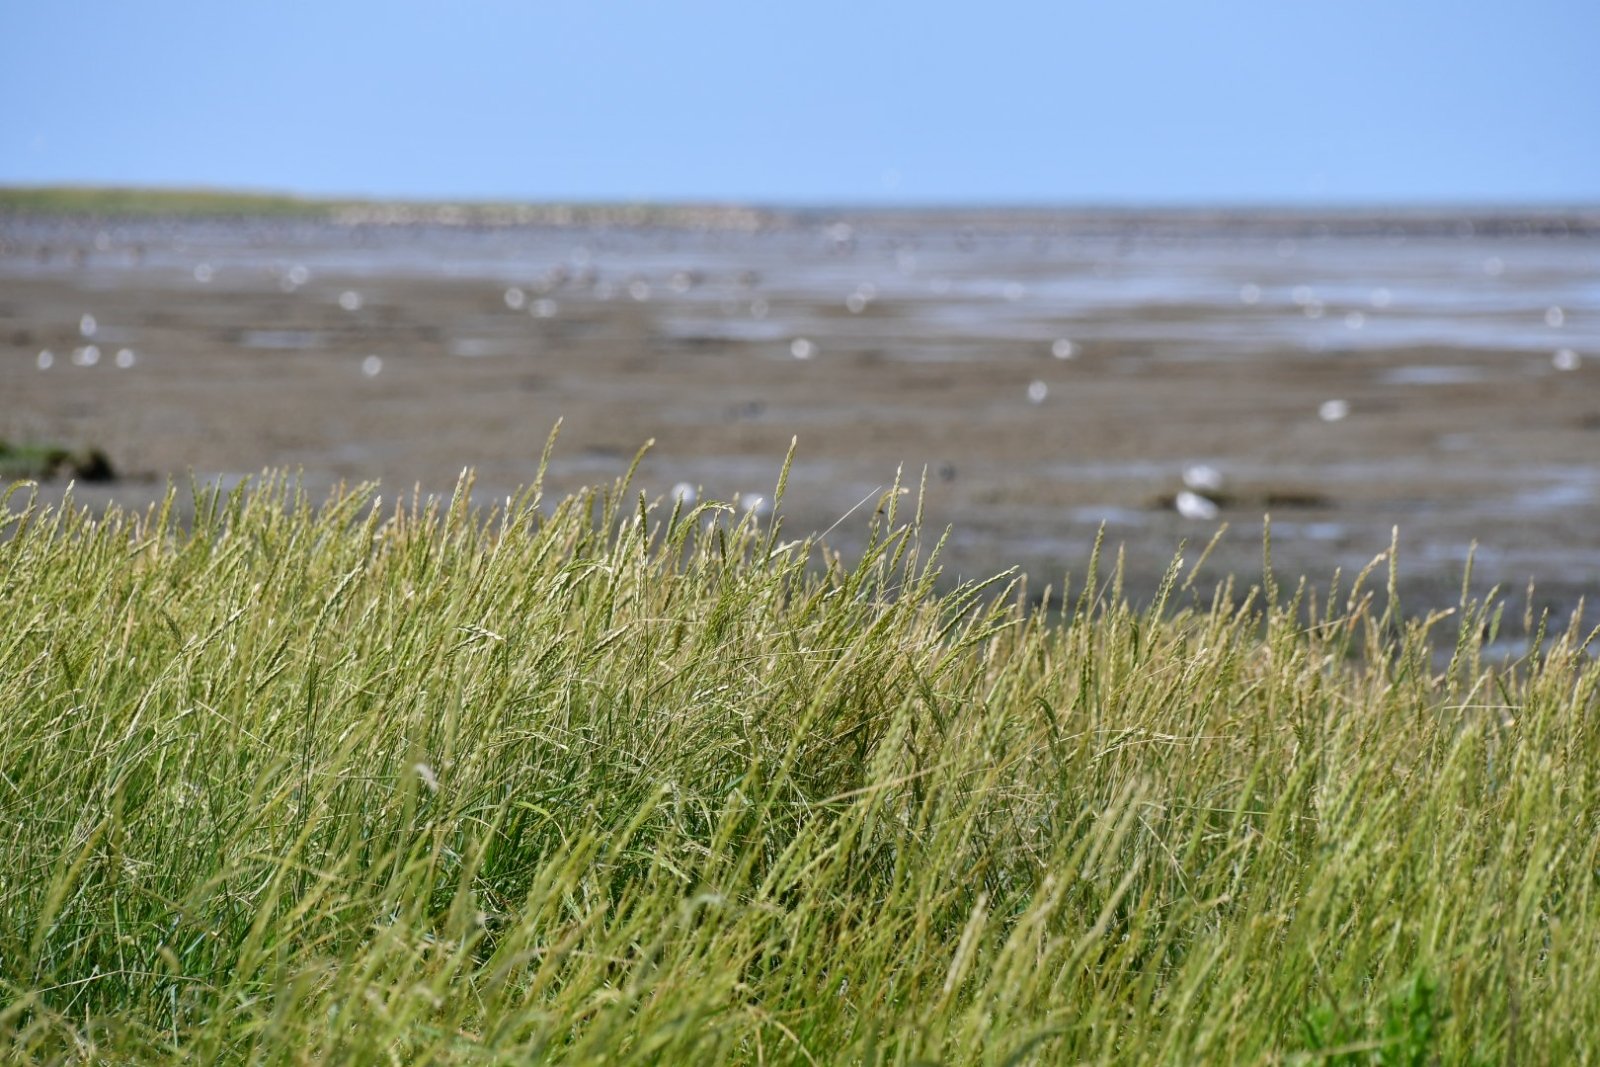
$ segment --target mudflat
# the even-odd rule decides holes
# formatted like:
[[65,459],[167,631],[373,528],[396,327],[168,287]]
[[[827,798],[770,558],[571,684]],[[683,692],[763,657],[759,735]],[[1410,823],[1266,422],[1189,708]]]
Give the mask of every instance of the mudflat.
[[685,490],[764,511],[792,438],[799,442],[781,515],[794,536],[821,530],[846,553],[859,544],[872,508],[899,472],[913,492],[925,480],[926,523],[954,529],[944,557],[952,580],[1021,566],[1033,590],[1082,577],[1097,530],[1124,553],[1130,591],[1147,596],[1182,541],[1190,562],[1223,523],[1229,526],[1201,575],[1260,580],[1263,518],[1271,513],[1273,562],[1280,579],[1353,574],[1398,536],[1407,611],[1454,604],[1475,543],[1475,589],[1537,587],[1535,604],[1564,611],[1600,589],[1600,224],[1592,213],[1468,217],[1156,214],[818,212],[713,216],[696,224],[528,223],[445,225],[458,219],[99,219],[17,215],[0,219],[0,440],[103,450],[119,478],[74,489],[83,503],[142,506],[161,494],[168,478],[231,481],[272,466],[301,470],[313,490],[376,478],[387,495],[448,491],[468,466],[485,503],[531,480],[552,425],[563,422],[547,484],[553,492],[617,477],[650,439],[634,484],[654,500]]

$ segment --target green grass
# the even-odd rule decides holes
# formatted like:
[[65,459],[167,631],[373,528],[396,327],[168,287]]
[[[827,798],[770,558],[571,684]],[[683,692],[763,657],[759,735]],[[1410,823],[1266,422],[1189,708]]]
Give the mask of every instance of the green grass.
[[109,459],[101,449],[90,447],[74,451],[58,444],[23,443],[18,445],[0,438],[0,479],[8,483],[17,480],[44,481],[62,477],[95,482],[114,481],[116,473]]
[[146,216],[323,216],[331,214],[335,202],[310,200],[283,194],[245,193],[226,190],[75,186],[0,186],[0,213],[69,215]]
[[328,220],[333,222],[438,223],[453,225],[503,225],[713,227],[753,228],[776,216],[770,211],[730,205],[683,203],[420,201],[324,198],[218,189],[76,186],[0,186],[0,214],[72,217],[194,217]]
[[[1383,589],[1222,588],[1202,599],[1176,564],[1161,601],[1136,611],[1095,573],[1041,612],[1011,579],[938,594],[934,549],[887,495],[863,558],[851,566],[713,504],[682,512],[614,487],[551,503],[532,488],[491,513],[454,501],[381,500],[367,487],[315,505],[281,478],[221,496],[202,494],[192,522],[169,505],[138,516],[39,506],[15,490],[0,515],[0,1058],[23,1063],[498,1064],[1577,1063],[1600,1054],[1600,668],[1571,628],[1509,665],[1481,657],[1499,614],[1470,601],[1451,617],[1405,622]],[[1436,668],[1433,643],[1456,651]]]

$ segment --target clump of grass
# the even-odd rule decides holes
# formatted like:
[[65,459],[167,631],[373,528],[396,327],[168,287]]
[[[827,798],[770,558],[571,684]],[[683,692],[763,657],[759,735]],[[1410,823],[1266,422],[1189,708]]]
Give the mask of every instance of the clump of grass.
[[49,480],[59,478],[72,478],[88,482],[106,482],[116,480],[117,474],[108,456],[101,449],[92,447],[75,450],[56,444],[16,444],[0,439],[0,479],[8,482],[22,480]]
[[[294,484],[272,476],[226,495],[200,494],[193,522],[177,523],[175,501],[139,515],[40,507],[19,490],[0,509],[0,1047],[14,1062],[491,1063],[683,1063],[1432,1062],[1578,1062],[1599,1039],[1600,670],[1574,628],[1507,665],[1481,657],[1499,615],[1464,598],[1458,618],[1405,621],[1359,579],[1349,591],[1192,595],[1176,563],[1156,603],[1136,611],[1093,566],[1082,588],[1041,613],[1012,577],[937,594],[936,549],[886,495],[861,560],[850,565],[715,503],[685,511],[610,487],[547,503],[536,486],[488,512],[469,507],[470,480],[449,500],[386,501],[366,486],[314,506]],[[1435,638],[1455,643],[1448,669],[1432,668]]]

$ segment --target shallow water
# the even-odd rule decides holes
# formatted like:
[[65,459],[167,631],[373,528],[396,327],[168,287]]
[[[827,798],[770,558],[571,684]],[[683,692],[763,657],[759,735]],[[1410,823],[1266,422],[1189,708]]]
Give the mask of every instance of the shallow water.
[[[937,214],[875,230],[873,215],[855,219],[849,243],[832,242],[823,223],[763,233],[548,228],[350,227],[311,223],[138,222],[102,225],[113,246],[100,253],[80,225],[15,218],[2,222],[9,253],[0,257],[0,276],[80,275],[91,285],[97,275],[128,270],[169,274],[198,288],[238,286],[301,268],[307,276],[479,279],[533,285],[557,270],[622,287],[632,278],[654,283],[650,293],[686,313],[756,287],[774,301],[772,317],[760,328],[723,325],[723,331],[746,339],[800,329],[807,321],[784,312],[785,304],[843,301],[862,283],[902,306],[897,335],[1050,340],[1061,325],[1078,320],[1083,337],[1254,351],[1290,344],[1327,350],[1430,344],[1472,349],[1542,352],[1559,345],[1600,349],[1600,238],[1575,228],[1556,236],[1440,236],[1432,232],[1286,238],[1208,228],[1196,234],[1171,233],[1074,236],[1067,221],[1052,238],[941,225]],[[701,280],[679,293],[667,283],[684,272]],[[194,281],[196,264],[209,267],[211,282]],[[1551,308],[1560,308],[1559,327],[1545,319]],[[752,271],[756,286],[738,280]]]

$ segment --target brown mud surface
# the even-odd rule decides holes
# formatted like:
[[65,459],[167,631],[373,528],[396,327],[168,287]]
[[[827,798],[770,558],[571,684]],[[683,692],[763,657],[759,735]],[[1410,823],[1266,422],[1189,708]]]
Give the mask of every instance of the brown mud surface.
[[[860,541],[872,503],[900,471],[913,489],[927,471],[926,521],[953,525],[946,574],[970,578],[1021,565],[1034,591],[1082,576],[1097,529],[1125,552],[1131,591],[1147,596],[1182,540],[1191,561],[1223,521],[1230,526],[1204,573],[1260,580],[1262,517],[1271,512],[1276,572],[1326,585],[1336,567],[1351,575],[1399,535],[1407,611],[1455,603],[1469,546],[1477,543],[1476,592],[1500,583],[1520,618],[1527,582],[1538,584],[1537,603],[1565,611],[1600,585],[1600,238],[1576,225],[1556,235],[1528,228],[1492,236],[1382,229],[1345,237],[1291,218],[1269,233],[1071,226],[1041,232],[857,216],[801,222],[769,232],[502,229],[0,219],[0,440],[104,450],[121,478],[73,491],[81,503],[141,506],[161,495],[167,477],[233,480],[271,466],[301,470],[312,489],[378,478],[385,494],[449,490],[467,466],[485,503],[530,481],[553,423],[564,423],[548,482],[552,493],[617,477],[650,438],[635,484],[656,499],[687,482],[709,499],[769,497],[791,438],[799,441],[782,517],[793,535],[824,529],[847,554]],[[1216,519],[1184,517],[1173,504],[1193,466],[1212,467],[1222,486],[1194,489],[1220,507]]]

